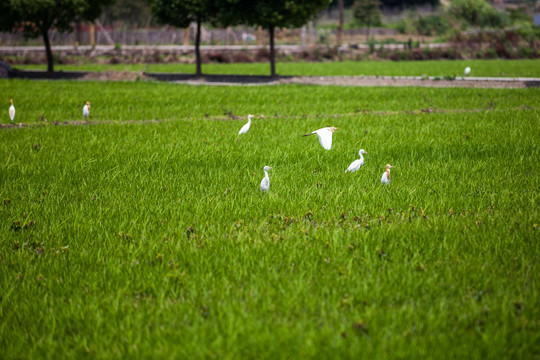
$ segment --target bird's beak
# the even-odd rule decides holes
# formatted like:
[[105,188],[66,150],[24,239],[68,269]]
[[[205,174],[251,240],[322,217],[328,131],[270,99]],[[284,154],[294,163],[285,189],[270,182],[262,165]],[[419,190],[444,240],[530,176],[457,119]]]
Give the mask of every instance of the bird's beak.
[[264,120],[265,116],[263,115],[259,115],[259,118],[263,118]]
[[365,151],[364,150],[364,154],[367,154],[369,152]]
[[274,168],[270,167],[269,166],[269,170],[272,170]]

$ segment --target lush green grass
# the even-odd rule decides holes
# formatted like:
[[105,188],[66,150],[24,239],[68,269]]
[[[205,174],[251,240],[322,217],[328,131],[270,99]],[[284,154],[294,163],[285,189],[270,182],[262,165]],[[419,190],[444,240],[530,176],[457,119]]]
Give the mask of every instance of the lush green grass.
[[[276,68],[279,75],[308,75],[312,76],[323,75],[328,76],[332,75],[353,76],[365,75],[390,76],[461,76],[466,66],[470,66],[472,70],[470,76],[505,77],[540,77],[540,60],[440,60],[436,61],[401,61],[397,62],[385,61],[335,62],[303,63],[277,63]],[[118,71],[135,71],[158,72],[189,73],[195,73],[195,65],[191,64],[119,64],[115,65],[95,64],[91,63],[82,65],[56,65],[57,70]],[[236,74],[269,75],[269,63],[219,64],[211,64],[203,64],[203,72],[210,74]],[[29,69],[37,69],[46,70],[46,65],[22,65],[18,68]]]
[[[258,87],[198,87],[150,83],[89,83],[4,81],[0,83],[0,98],[17,97],[22,121],[33,121],[42,108],[49,122],[63,120],[87,98],[93,101],[94,126],[43,126],[0,130],[1,151],[0,178],[0,283],[0,358],[124,357],[169,358],[189,357],[244,358],[310,357],[325,358],[532,358],[540,352],[539,242],[538,225],[539,90],[331,88],[300,86]],[[329,124],[338,126],[332,150],[325,152],[314,138],[299,135]],[[251,130],[240,138],[236,134],[245,120],[219,121],[225,108],[237,114],[279,115],[254,120]],[[357,173],[343,174],[361,147],[367,151],[365,164]],[[270,192],[263,196],[258,189],[264,164],[272,166]],[[386,162],[395,166],[390,186],[382,186],[379,182]],[[154,115],[168,122],[104,123],[100,120],[153,119]],[[425,113],[415,111],[429,106],[441,112]],[[358,107],[374,111],[354,113]]]
[[82,106],[87,101],[91,101],[91,119],[103,121],[116,120],[143,120],[164,119],[181,120],[187,117],[222,116],[226,114],[244,115],[250,113],[272,116],[286,116],[323,115],[321,122],[326,123],[333,114],[350,114],[361,120],[365,111],[416,111],[430,108],[438,110],[467,109],[503,109],[509,106],[539,108],[540,89],[522,89],[510,91],[499,89],[490,90],[480,89],[392,88],[326,87],[294,85],[288,86],[265,86],[257,87],[223,86],[197,87],[151,82],[118,82],[112,83],[94,82],[44,81],[0,81],[0,99],[4,99],[5,112],[2,116],[2,123],[10,123],[7,110],[10,98],[14,99],[16,110],[16,122],[40,122],[41,116],[49,121],[82,120]]

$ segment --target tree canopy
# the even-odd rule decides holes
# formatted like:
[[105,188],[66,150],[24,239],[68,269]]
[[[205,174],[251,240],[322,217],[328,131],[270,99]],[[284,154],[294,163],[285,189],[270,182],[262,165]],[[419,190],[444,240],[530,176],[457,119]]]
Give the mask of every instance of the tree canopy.
[[2,0],[0,7],[2,15],[0,18],[0,28],[4,30],[11,30],[15,28],[22,28],[25,38],[34,38],[42,35],[46,49],[48,66],[48,72],[53,72],[54,68],[52,53],[49,38],[48,31],[53,28],[61,32],[72,31],[72,22],[77,19],[92,21],[100,15],[103,6],[111,2],[113,0]]
[[193,22],[197,23],[196,39],[195,43],[196,47],[195,51],[196,55],[196,74],[202,76],[200,48],[200,44],[201,22],[212,22],[216,21],[217,12],[220,10],[219,4],[221,0],[150,0],[151,10],[161,23],[167,24],[182,28],[189,26]]
[[356,0],[353,6],[353,15],[356,20],[367,28],[367,38],[369,42],[370,27],[380,25],[382,15],[380,9],[381,4],[379,0]]
[[330,0],[274,0],[270,1],[266,0],[223,0],[221,3],[223,7],[219,17],[221,21],[228,25],[241,23],[246,25],[259,26],[268,29],[270,40],[270,54],[271,76],[276,76],[275,65],[275,51],[274,47],[275,39],[275,29],[282,27],[301,27],[323,10],[329,5]]

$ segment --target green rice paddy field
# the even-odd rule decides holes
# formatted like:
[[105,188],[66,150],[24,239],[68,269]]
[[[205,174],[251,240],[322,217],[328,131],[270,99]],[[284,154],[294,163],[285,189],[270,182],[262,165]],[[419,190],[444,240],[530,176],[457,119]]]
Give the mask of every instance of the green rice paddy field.
[[[540,60],[504,60],[497,59],[493,60],[455,60],[445,61],[441,60],[427,61],[372,61],[316,62],[312,63],[292,62],[282,62],[276,64],[277,73],[281,75],[326,76],[358,76],[362,75],[379,76],[435,76],[442,77],[463,76],[464,68],[468,66],[472,68],[470,76],[489,77],[540,77]],[[195,64],[103,64],[89,63],[81,65],[55,65],[57,70],[71,71],[75,70],[96,71],[135,71],[177,73],[195,73]],[[211,63],[202,65],[203,72],[211,74],[269,75],[269,63],[237,63],[227,64]],[[46,65],[20,65],[16,67],[23,69],[46,70]]]
[[[246,87],[194,86],[148,82],[126,83],[0,80],[1,122],[8,125],[9,98],[15,99],[16,121],[30,126],[0,130],[0,358],[347,358],[384,359],[407,358],[537,358],[540,354],[540,249],[539,224],[540,89],[376,88],[285,85]],[[327,125],[338,126],[331,151],[323,150],[315,137],[300,136]],[[357,173],[343,173],[362,148],[366,150],[365,163]],[[90,125],[73,125],[72,120],[82,120],[82,106],[87,100],[92,102]],[[270,192],[261,195],[259,187],[265,165],[270,166]],[[236,135],[249,113],[258,115],[247,134]],[[386,163],[393,165],[391,183],[384,187],[379,181]]]

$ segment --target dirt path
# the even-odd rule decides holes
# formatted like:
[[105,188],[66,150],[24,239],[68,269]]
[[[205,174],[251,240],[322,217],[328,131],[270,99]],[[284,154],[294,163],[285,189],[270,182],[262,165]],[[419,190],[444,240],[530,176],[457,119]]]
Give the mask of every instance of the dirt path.
[[248,75],[205,75],[198,77],[192,74],[162,73],[152,73],[121,71],[88,72],[78,71],[60,71],[50,74],[43,71],[16,71],[14,78],[41,79],[104,81],[134,81],[143,80],[150,81],[154,80],[194,85],[245,86],[291,84],[298,84],[328,86],[403,86],[426,87],[462,87],[485,88],[519,88],[540,87],[540,78],[500,78],[478,77],[459,77],[446,79],[437,77],[398,76],[280,76],[273,78],[268,76]]
[[362,77],[354,76],[327,76],[325,77],[295,77],[288,79],[284,79],[279,82],[284,83],[307,84],[316,85],[329,85],[352,86],[397,86],[434,87],[457,87],[490,88],[517,88],[540,87],[540,78],[467,78],[441,79],[432,77],[428,78],[415,77],[367,76]]

